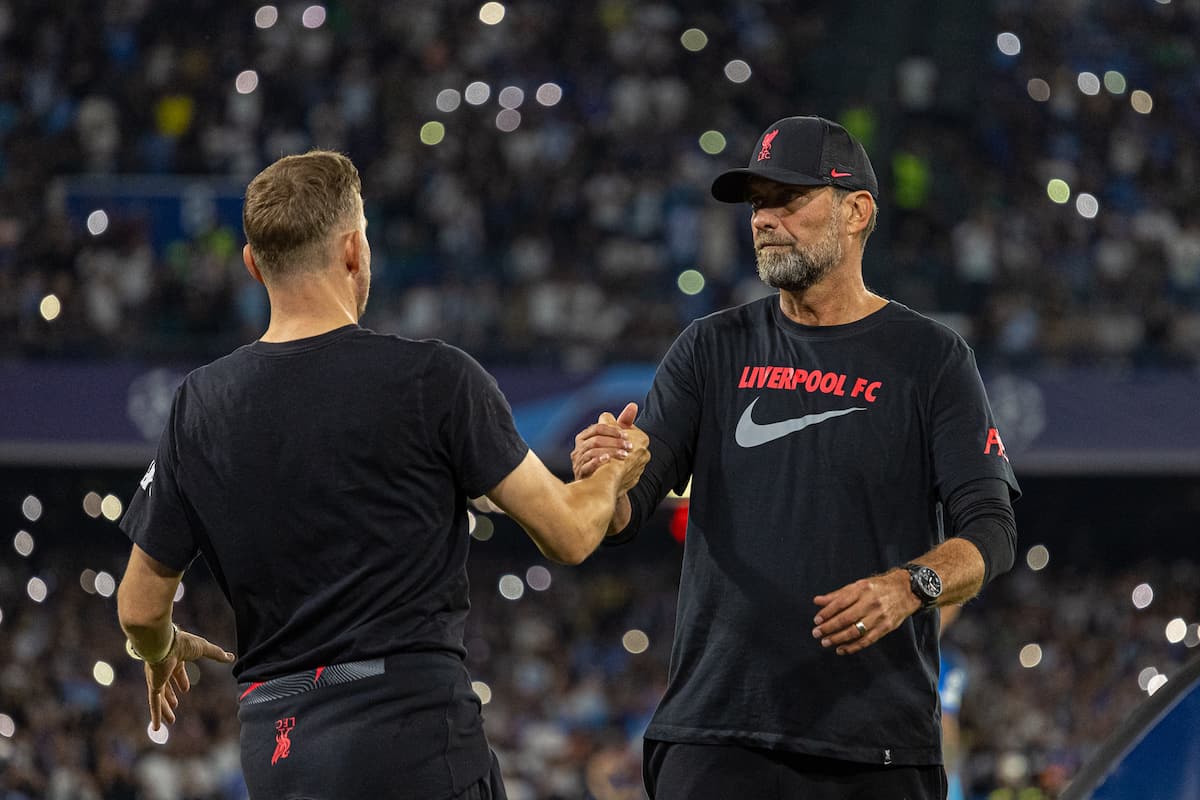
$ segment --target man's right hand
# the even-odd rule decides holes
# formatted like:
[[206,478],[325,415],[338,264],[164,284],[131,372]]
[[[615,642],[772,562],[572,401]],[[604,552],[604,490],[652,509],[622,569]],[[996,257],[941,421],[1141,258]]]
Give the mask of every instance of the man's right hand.
[[[586,478],[602,465],[612,460],[627,460],[636,449],[640,440],[643,450],[645,446],[646,435],[634,426],[638,408],[636,403],[629,403],[617,418],[608,411],[599,416],[598,422],[587,427],[575,437],[575,447],[570,456],[575,479]],[[635,485],[646,464],[642,463],[633,480],[624,487],[623,492]]]

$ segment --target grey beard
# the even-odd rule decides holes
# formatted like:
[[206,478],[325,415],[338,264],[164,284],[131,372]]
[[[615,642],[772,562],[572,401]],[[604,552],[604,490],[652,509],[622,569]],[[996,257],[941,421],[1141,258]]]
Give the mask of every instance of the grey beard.
[[772,287],[793,292],[802,291],[816,284],[832,271],[841,258],[841,241],[834,236],[804,251],[789,249],[781,252],[777,250],[757,250],[757,273],[763,282]]

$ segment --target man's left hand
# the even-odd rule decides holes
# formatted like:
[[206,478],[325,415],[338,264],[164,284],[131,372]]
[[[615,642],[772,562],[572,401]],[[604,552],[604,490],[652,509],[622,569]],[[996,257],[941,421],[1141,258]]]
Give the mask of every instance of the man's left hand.
[[175,710],[182,694],[190,690],[190,681],[186,669],[186,663],[204,658],[224,663],[231,663],[236,659],[233,654],[199,636],[180,630],[176,634],[170,649],[163,660],[154,664],[144,663],[152,728],[157,731],[164,720],[172,725],[176,719]]
[[895,629],[920,608],[920,602],[911,590],[909,573],[903,569],[894,569],[886,573],[856,581],[827,594],[813,597],[819,611],[814,619],[813,637],[820,640],[823,647],[835,647],[838,655],[853,654],[871,645]]

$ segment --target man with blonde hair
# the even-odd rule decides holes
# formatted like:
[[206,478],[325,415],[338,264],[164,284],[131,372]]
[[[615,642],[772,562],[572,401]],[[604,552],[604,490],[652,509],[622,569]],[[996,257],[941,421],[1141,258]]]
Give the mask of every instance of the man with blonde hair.
[[[587,479],[566,485],[551,474],[516,432],[509,406],[493,379],[468,354],[443,343],[379,335],[358,326],[370,286],[370,254],[358,172],[345,155],[317,151],[281,159],[262,171],[247,187],[244,207],[245,267],[269,292],[272,319],[262,338],[188,375],[178,391],[158,451],[121,524],[134,543],[117,602],[131,652],[145,660],[152,725],[174,721],[179,697],[189,686],[185,663],[202,657],[232,663],[237,681],[243,771],[253,798],[503,798],[499,769],[483,732],[480,705],[464,665],[463,631],[467,608],[468,499],[485,495],[520,524],[549,559],[577,564],[601,542],[620,494],[633,486],[648,460],[645,434],[631,428],[618,453]],[[235,612],[238,657],[171,624],[172,599],[187,565],[201,552]]]

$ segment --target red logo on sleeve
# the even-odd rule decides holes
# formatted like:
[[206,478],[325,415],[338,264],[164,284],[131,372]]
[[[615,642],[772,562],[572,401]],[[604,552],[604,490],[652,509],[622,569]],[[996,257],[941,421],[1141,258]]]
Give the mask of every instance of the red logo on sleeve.
[[997,428],[988,428],[984,454],[991,454],[994,445],[996,448],[996,455],[1008,460],[1005,449]]

